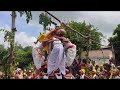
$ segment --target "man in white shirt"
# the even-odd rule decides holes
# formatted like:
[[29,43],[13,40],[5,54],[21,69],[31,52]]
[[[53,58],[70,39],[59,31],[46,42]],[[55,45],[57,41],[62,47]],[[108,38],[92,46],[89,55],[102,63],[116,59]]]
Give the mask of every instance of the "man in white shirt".
[[109,64],[111,65],[111,69],[112,71],[115,67],[115,66],[112,60],[109,60]]
[[43,79],[48,79],[48,74],[44,74]]

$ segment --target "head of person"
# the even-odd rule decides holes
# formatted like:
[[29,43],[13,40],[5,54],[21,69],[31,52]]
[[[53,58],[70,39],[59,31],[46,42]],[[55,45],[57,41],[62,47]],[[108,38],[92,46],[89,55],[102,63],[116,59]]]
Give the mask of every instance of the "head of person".
[[58,31],[57,29],[56,35],[62,37],[66,34],[66,31],[63,29],[59,29]]
[[90,64],[90,58],[87,63]]
[[98,77],[100,75],[100,71],[97,71],[96,74]]
[[110,72],[105,72],[105,75],[108,80],[111,74],[110,73]]
[[104,79],[104,75],[100,74],[99,77],[100,79]]
[[84,66],[87,66],[83,63],[82,63],[80,68],[83,69],[87,68]]
[[80,72],[80,74],[85,74],[85,69],[82,69],[78,72]]
[[63,29],[59,26],[58,25],[55,29],[51,30],[50,31],[47,35],[47,38],[50,38],[56,35],[56,34],[59,29]]
[[25,78],[27,77],[27,73],[24,72],[23,75],[24,79]]
[[89,67],[89,71],[92,71],[93,70],[93,66],[92,65]]
[[61,72],[60,71],[60,69],[58,69],[54,72],[57,73]]
[[47,68],[44,68],[44,73],[47,73]]
[[119,76],[119,71],[116,67],[114,70],[113,68],[113,75],[115,76]]
[[104,69],[103,65],[100,65],[100,71],[103,71]]
[[95,65],[95,61],[92,61],[92,65]]
[[34,72],[34,68],[31,68],[31,72]]
[[18,74],[23,74],[23,70],[20,68],[18,68]]
[[92,74],[96,74],[96,70],[94,70],[96,69],[92,70]]
[[113,64],[113,59],[110,59],[109,62],[109,64]]
[[107,64],[106,65],[106,70],[109,71],[111,70],[111,65]]
[[66,74],[69,74],[70,72],[70,70],[68,69],[66,69]]
[[29,75],[27,76],[31,76],[32,74],[31,70],[29,70],[27,74]]
[[24,72],[26,72],[26,69],[24,69]]
[[86,64],[88,62],[86,61],[88,60],[84,59],[83,58],[82,63]]
[[95,69],[98,70],[99,66],[97,65],[96,64]]
[[112,62],[111,58],[109,61],[109,64],[113,63]]

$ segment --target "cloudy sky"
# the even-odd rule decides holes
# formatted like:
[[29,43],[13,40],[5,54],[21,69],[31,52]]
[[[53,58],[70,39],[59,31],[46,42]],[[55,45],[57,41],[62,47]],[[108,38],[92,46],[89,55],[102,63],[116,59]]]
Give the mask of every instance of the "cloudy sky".
[[[120,24],[120,12],[118,11],[50,11],[50,12],[64,22],[67,22],[73,20],[79,22],[83,22],[84,20],[88,23],[90,23],[99,29],[99,31],[103,33],[104,36],[108,36],[106,37],[108,38],[113,35],[112,34],[113,30],[115,29],[118,24]],[[33,20],[28,24],[27,25],[25,16],[21,17],[17,13],[16,26],[17,30],[18,30],[15,37],[15,41],[16,41],[22,45],[24,47],[29,45],[32,46],[35,44],[32,42],[36,41],[36,39],[41,31],[42,32],[43,32],[43,28],[42,25],[40,25],[38,21],[39,15],[42,11],[34,11],[32,12],[33,16]],[[8,30],[12,29],[11,28],[11,15],[10,17],[11,12],[4,11],[0,11],[0,28],[4,28]],[[7,43],[4,42],[4,35],[1,31],[0,33],[0,44],[4,44],[7,48]],[[109,44],[108,43],[107,40],[106,40],[101,43],[105,45]],[[58,22],[54,20],[55,19],[52,19],[56,22]]]

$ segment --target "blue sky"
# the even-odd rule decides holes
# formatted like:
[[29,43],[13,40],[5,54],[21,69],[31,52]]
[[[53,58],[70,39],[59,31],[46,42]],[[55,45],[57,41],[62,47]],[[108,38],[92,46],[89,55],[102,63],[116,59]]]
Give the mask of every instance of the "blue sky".
[[[43,31],[41,30],[43,29],[34,25],[27,24],[26,20],[24,16],[22,17],[18,16],[20,15],[18,13],[16,20],[16,27],[19,33],[20,32],[25,32],[30,35],[37,37],[39,34],[39,32]],[[7,25],[11,27],[11,17],[10,13],[6,13],[2,12],[4,13],[0,12],[0,26],[1,26],[5,27],[3,26]],[[40,24],[40,26],[41,26],[41,25]]]
[[[42,25],[38,24],[34,24],[30,22],[31,23],[27,24],[25,16],[21,17],[20,16],[17,12],[16,24],[17,32],[16,34],[16,38],[14,39],[18,39],[15,41],[17,41],[24,46],[31,45],[31,43],[33,47],[33,42],[37,40],[36,39],[39,35],[39,33],[43,31]],[[0,27],[4,28],[8,30],[9,29],[10,31],[11,27],[11,14],[10,16],[11,12],[2,12],[1,10],[0,15]],[[3,44],[8,45],[4,43],[3,40],[3,34],[2,36],[0,31],[0,44]]]

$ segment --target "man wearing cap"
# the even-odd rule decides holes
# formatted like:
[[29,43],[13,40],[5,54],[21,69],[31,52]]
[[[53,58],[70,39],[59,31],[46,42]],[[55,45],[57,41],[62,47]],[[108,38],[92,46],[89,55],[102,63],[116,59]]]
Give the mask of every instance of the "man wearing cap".
[[80,79],[85,79],[85,69],[81,69],[79,72],[80,72]]
[[96,70],[94,68],[92,75],[93,73],[93,79],[98,79],[97,75],[96,74]]

